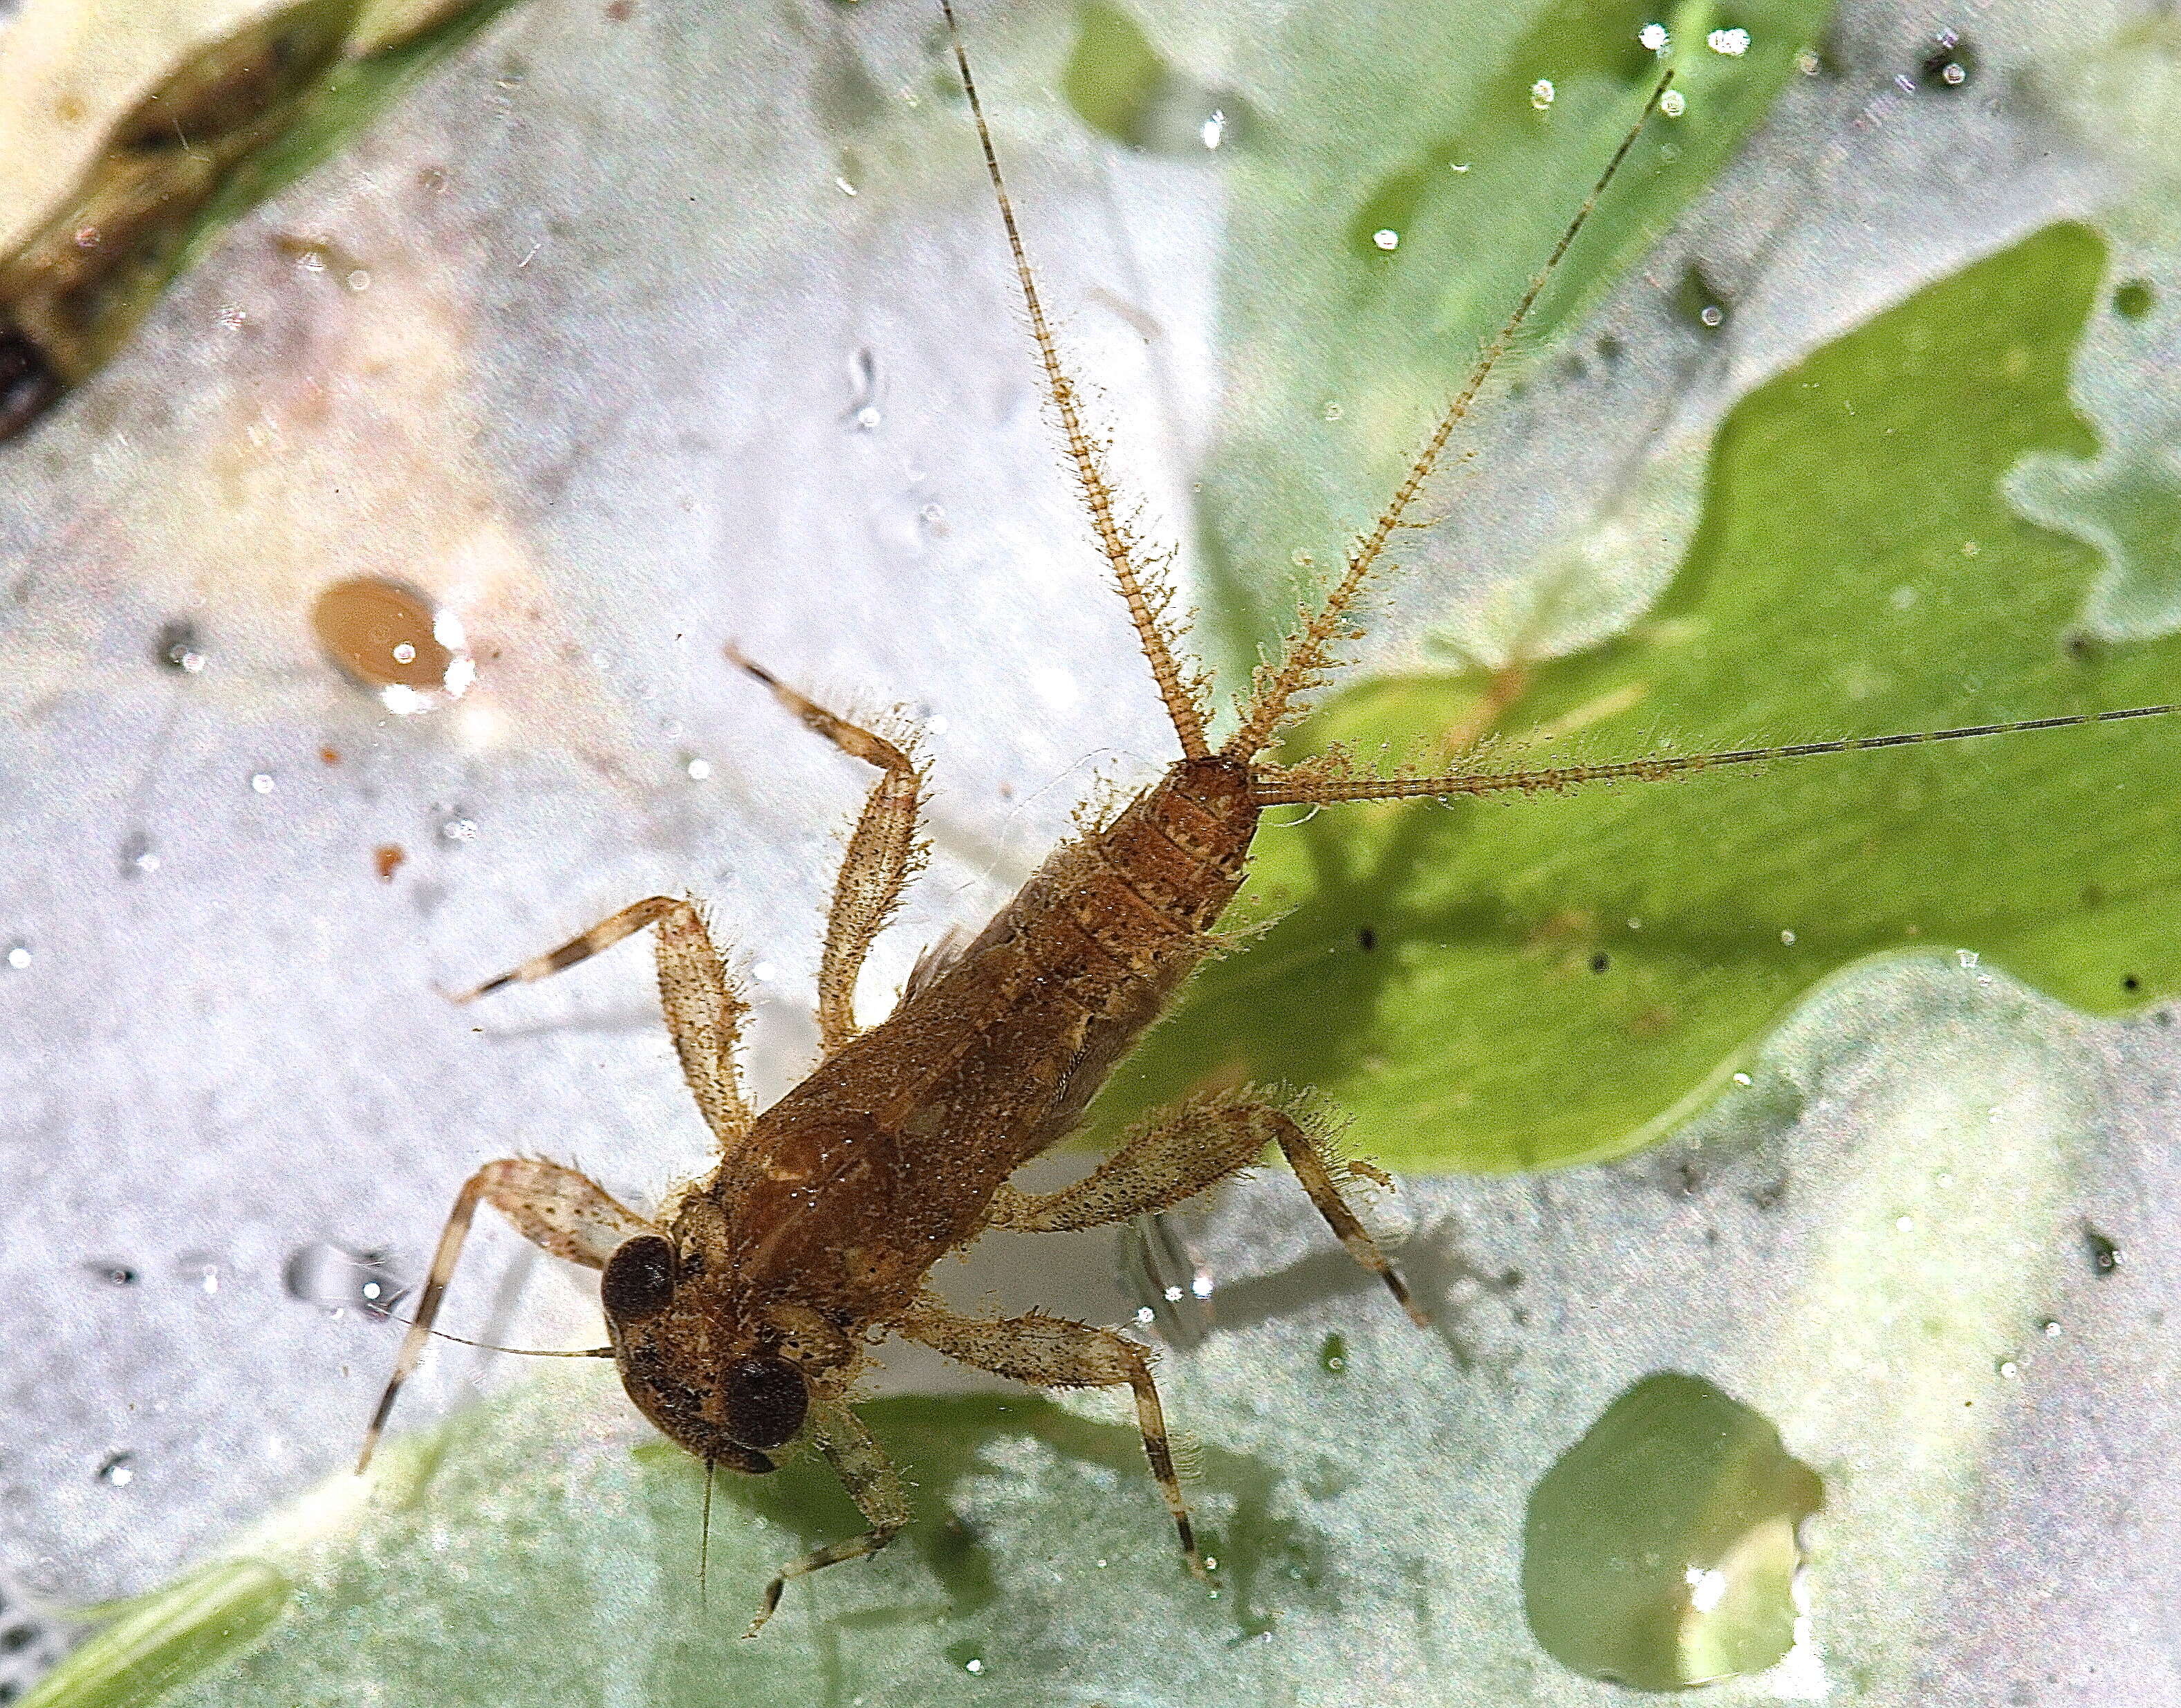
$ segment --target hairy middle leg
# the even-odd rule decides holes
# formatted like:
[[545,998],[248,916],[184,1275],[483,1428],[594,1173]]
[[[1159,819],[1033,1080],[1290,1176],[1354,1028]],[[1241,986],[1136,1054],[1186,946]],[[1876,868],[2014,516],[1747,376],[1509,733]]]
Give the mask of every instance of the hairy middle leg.
[[767,688],[806,727],[881,771],[850,835],[829,911],[819,983],[818,1016],[822,1050],[828,1057],[858,1036],[853,1004],[855,984],[873,942],[898,907],[908,881],[919,861],[916,832],[922,780],[911,755],[900,746],[818,705],[729,646],[727,659]]
[[859,1535],[815,1549],[786,1565],[766,1586],[759,1612],[744,1635],[754,1638],[776,1610],[787,1582],[831,1566],[878,1553],[908,1521],[909,1508],[900,1472],[844,1401],[815,1400],[812,1408],[812,1439],[848,1490],[870,1528]]
[[1414,1324],[1431,1326],[1400,1274],[1380,1250],[1342,1191],[1342,1179],[1361,1177],[1386,1185],[1387,1176],[1365,1163],[1333,1159],[1331,1135],[1322,1119],[1266,1103],[1220,1098],[1190,1103],[1138,1127],[1115,1152],[1080,1180],[1047,1195],[1029,1195],[1004,1186],[993,1200],[991,1224],[1019,1232],[1063,1231],[1112,1224],[1172,1208],[1226,1177],[1251,1168],[1268,1147],[1278,1147],[1329,1227],[1361,1266],[1380,1277]]
[[1173,1465],[1172,1449],[1146,1348],[1113,1332],[1039,1313],[1001,1320],[958,1317],[936,1295],[926,1293],[893,1326],[897,1333],[977,1368],[1035,1386],[1062,1389],[1125,1385],[1132,1389],[1146,1457],[1174,1523],[1189,1570],[1199,1578],[1209,1578]]

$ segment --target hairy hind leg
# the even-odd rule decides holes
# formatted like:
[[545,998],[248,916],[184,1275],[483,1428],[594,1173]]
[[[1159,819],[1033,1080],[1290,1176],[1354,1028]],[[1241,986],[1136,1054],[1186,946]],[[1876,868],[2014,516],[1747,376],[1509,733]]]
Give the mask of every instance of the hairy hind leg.
[[855,1501],[870,1528],[860,1535],[816,1549],[783,1567],[766,1587],[759,1612],[744,1635],[754,1638],[776,1610],[787,1582],[831,1566],[878,1553],[908,1521],[909,1509],[900,1472],[844,1401],[813,1400],[813,1439]]
[[1333,1160],[1330,1134],[1322,1121],[1268,1104],[1223,1098],[1185,1105],[1137,1129],[1116,1152],[1082,1180],[1052,1193],[1033,1196],[1003,1186],[993,1201],[990,1224],[1019,1232],[1063,1231],[1112,1224],[1167,1208],[1252,1165],[1269,1146],[1277,1146],[1326,1221],[1357,1262],[1381,1279],[1415,1324],[1427,1328],[1430,1322],[1345,1199],[1339,1180],[1360,1177],[1389,1185],[1386,1175],[1365,1163]]
[[915,838],[922,780],[910,755],[899,746],[817,705],[730,647],[727,658],[764,685],[810,730],[881,771],[851,833],[831,904],[819,981],[818,1017],[822,1051],[829,1056],[858,1036],[853,1004],[855,983],[873,942],[896,910],[922,852]]
[[753,1117],[740,1083],[735,1055],[748,1010],[727,976],[723,960],[694,901],[654,895],[632,904],[563,944],[453,998],[463,1004],[514,983],[539,981],[580,963],[649,926],[655,924],[654,959],[663,1011],[685,1078],[708,1125],[723,1150],[730,1149],[747,1133]]
[[958,1317],[936,1295],[926,1293],[893,1326],[897,1334],[973,1367],[1032,1385],[1059,1389],[1128,1385],[1133,1391],[1146,1457],[1175,1525],[1190,1572],[1201,1578],[1209,1578],[1174,1468],[1171,1446],[1157,1388],[1151,1378],[1150,1350],[1115,1333],[1038,1313],[1004,1320]]
[[513,1158],[489,1163],[466,1181],[444,1224],[420,1300],[385,1389],[367,1429],[356,1471],[367,1469],[399,1393],[420,1359],[480,1201],[490,1202],[505,1214],[523,1237],[555,1257],[601,1270],[617,1246],[635,1235],[658,1231],[649,1222],[625,1208],[588,1177],[574,1170],[540,1160]]

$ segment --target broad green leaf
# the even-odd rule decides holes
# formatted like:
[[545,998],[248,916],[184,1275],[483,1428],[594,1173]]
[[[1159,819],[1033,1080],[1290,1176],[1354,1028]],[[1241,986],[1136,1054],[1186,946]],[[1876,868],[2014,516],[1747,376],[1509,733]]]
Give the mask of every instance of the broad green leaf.
[[[1531,1168],[1612,1154],[1657,1136],[1805,990],[1849,961],[1917,942],[1973,953],[2090,1012],[2118,1013],[2180,986],[2181,812],[2168,786],[2181,729],[2153,722],[1775,766],[1764,772],[1444,809],[1339,808],[1260,837],[1256,909],[1279,922],[1205,973],[1109,1098],[1115,1119],[1209,1081],[1289,1080],[1317,1086],[1356,1115],[1359,1143],[1396,1168]],[[2087,315],[2105,315],[2103,246],[2081,227],[2061,226],[1933,287],[1748,397],[1720,437],[1698,543],[1665,601],[1624,641],[1532,671],[1506,724],[1580,731],[1551,755],[1610,757],[1931,727],[2169,701],[2181,677],[2181,645],[2070,644],[2093,562],[2084,548],[2023,523],[2003,502],[2001,478],[2028,450],[2087,448],[2064,391],[2068,362]],[[1297,751],[1335,737],[1368,755],[1473,722],[1488,684],[1477,677],[1389,682],[1346,696],[1295,739]]]

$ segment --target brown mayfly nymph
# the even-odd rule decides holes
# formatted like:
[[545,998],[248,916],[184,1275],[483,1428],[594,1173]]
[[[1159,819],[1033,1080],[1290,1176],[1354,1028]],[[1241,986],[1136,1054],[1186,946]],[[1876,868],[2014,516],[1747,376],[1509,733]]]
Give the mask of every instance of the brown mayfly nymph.
[[1188,1568],[1206,1575],[1171,1452],[1149,1348],[1115,1332],[1035,1311],[1005,1319],[961,1316],[926,1286],[932,1266],[990,1228],[1043,1233],[1113,1224],[1179,1204],[1278,1150],[1338,1238],[1421,1327],[1429,1323],[1349,1203],[1348,1183],[1386,1179],[1367,1164],[1334,1158],[1329,1124],[1308,1104],[1246,1087],[1194,1100],[1140,1126],[1079,1181],[1042,1195],[1018,1190],[1010,1176],[1076,1130],[1092,1097],[1202,962],[1229,948],[1216,927],[1243,883],[1261,814],[1273,805],[1531,793],[1826,754],[2158,715],[2165,706],[1920,732],[1545,768],[1379,777],[1334,756],[1286,768],[1264,758],[1358,635],[1352,611],[1461,423],[1637,135],[1632,130],[1317,608],[1306,610],[1277,658],[1260,666],[1229,735],[1213,744],[1206,679],[1188,662],[1157,565],[1129,528],[1051,331],[951,9],[941,1],[959,73],[1009,247],[1047,402],[1060,429],[1090,525],[1127,609],[1182,755],[1149,790],[1056,852],[975,938],[927,954],[886,1020],[859,1029],[852,1002],[859,973],[921,858],[917,825],[924,783],[912,747],[836,716],[732,651],[728,655],[813,732],[881,773],[850,834],[831,902],[818,982],[819,1064],[769,1109],[751,1109],[735,1061],[748,1010],[693,900],[649,897],[460,999],[558,973],[649,926],[665,1018],[691,1091],[720,1147],[716,1165],[649,1218],[625,1207],[581,1172],[539,1159],[489,1162],[461,1187],[362,1454],[366,1464],[431,1329],[478,1204],[489,1202],[545,1252],[598,1270],[610,1346],[628,1396],[652,1424],[711,1468],[761,1474],[805,1443],[830,1462],[869,1528],[785,1564],[765,1591],[754,1635],[792,1579],[882,1549],[910,1517],[903,1478],[851,1406],[870,1345],[897,1335],[981,1370],[1045,1388],[1126,1387]]

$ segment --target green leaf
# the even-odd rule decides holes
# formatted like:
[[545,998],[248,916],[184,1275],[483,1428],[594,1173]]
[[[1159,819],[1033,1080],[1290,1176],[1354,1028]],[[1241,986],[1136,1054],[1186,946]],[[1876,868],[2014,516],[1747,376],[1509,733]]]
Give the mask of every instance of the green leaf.
[[[2165,786],[2181,731],[2156,723],[1775,766],[1764,772],[1442,809],[1338,808],[1258,842],[1256,915],[1287,913],[1243,953],[1211,966],[1107,1096],[1115,1122],[1207,1081],[1286,1079],[1316,1086],[1356,1114],[1360,1146],[1396,1168],[1532,1168],[1618,1153],[1656,1136],[1718,1083],[1766,1025],[1829,972],[1888,948],[1924,943],[1971,952],[2090,1012],[2116,1013],[2181,987],[2176,801]],[[2068,356],[2101,290],[2102,246],[2079,226],[2051,229],[1924,292],[1747,398],[1718,440],[1699,540],[1665,603],[1623,640],[1535,670],[1520,701],[1521,721],[1582,731],[1565,758],[1709,749],[2119,707],[2172,699],[2181,647],[2068,645],[2094,562],[2088,550],[2021,522],[2004,505],[2000,478],[2026,451],[2088,448],[2064,391]],[[1489,684],[1473,676],[1378,683],[1344,696],[1295,742],[1300,752],[1334,737],[1367,754],[1471,722]]]

